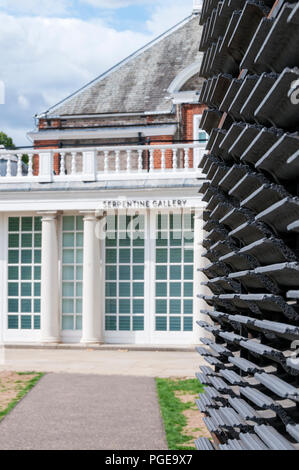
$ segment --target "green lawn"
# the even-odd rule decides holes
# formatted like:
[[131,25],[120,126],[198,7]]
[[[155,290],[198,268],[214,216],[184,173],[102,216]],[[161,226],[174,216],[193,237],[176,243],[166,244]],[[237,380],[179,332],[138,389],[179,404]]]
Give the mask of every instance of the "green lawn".
[[[14,385],[16,393],[14,398],[6,405],[4,409],[0,409],[0,422],[17,404],[36,384],[41,378],[44,374],[43,373],[27,372],[20,372],[16,374],[20,377],[20,380],[14,381]],[[27,380],[26,381],[26,376],[33,376]]]
[[160,407],[164,423],[169,450],[194,450],[194,447],[187,446],[193,438],[193,436],[184,434],[184,428],[187,424],[187,419],[183,414],[184,410],[193,409],[197,409],[194,400],[184,403],[175,395],[175,391],[181,394],[192,395],[196,396],[198,393],[202,393],[204,389],[203,385],[196,379],[181,380],[156,378],[156,382]]

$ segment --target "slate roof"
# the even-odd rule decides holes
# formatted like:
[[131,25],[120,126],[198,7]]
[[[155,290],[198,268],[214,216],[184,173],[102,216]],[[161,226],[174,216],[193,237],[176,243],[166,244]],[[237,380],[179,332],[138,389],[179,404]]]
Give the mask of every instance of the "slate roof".
[[159,112],[166,113],[172,111],[172,103],[168,96],[167,89],[176,76],[188,66],[197,61],[202,59],[202,53],[198,51],[202,27],[199,24],[199,19],[198,15],[192,15],[105,73],[100,76],[77,92],[51,108],[46,112],[47,116],[58,116],[92,114],[149,112]]

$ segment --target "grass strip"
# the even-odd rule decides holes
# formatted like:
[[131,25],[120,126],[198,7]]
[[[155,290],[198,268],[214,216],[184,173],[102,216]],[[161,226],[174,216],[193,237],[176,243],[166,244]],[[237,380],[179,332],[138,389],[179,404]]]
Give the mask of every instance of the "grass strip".
[[[43,377],[44,373],[36,373],[34,377],[29,381],[26,383],[25,387],[20,390],[17,395],[15,399],[12,400],[4,410],[0,411],[0,421],[10,412],[27,393],[34,387],[39,380]],[[18,375],[32,375],[32,372],[28,373],[18,373]]]
[[179,380],[156,378],[156,382],[159,402],[165,429],[169,450],[195,450],[191,446],[184,445],[192,440],[194,436],[187,435],[183,433],[183,429],[187,424],[187,420],[183,413],[186,410],[195,406],[196,405],[192,402],[183,403],[179,398],[174,395],[176,391],[195,395],[204,392],[204,386],[196,379]]

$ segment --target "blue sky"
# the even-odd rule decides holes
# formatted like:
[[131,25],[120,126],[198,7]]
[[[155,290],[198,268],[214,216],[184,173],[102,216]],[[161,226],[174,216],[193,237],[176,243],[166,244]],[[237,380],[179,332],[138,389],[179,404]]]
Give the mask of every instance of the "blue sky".
[[1,54],[0,79],[5,85],[5,104],[0,104],[0,130],[10,135],[17,146],[30,145],[26,133],[34,128],[34,115],[45,110],[85,84],[187,16],[192,12],[193,0],[14,0],[0,0],[0,50]]

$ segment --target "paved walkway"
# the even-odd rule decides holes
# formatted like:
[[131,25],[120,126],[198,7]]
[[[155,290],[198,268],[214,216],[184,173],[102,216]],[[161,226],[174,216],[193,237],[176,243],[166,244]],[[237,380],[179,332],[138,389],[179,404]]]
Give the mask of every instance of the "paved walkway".
[[37,385],[0,424],[0,450],[26,450],[31,449],[40,450],[77,450],[162,450],[167,448],[163,427],[158,404],[154,379],[145,377],[135,377],[64,374],[47,374]]
[[177,351],[147,351],[121,350],[123,351],[113,350],[109,351],[103,350],[69,350],[27,349],[8,349],[3,352],[2,362],[0,356],[0,370],[35,371],[66,373],[91,374],[152,377],[189,377],[193,379],[201,364],[206,364],[205,362],[196,351],[191,352]]

